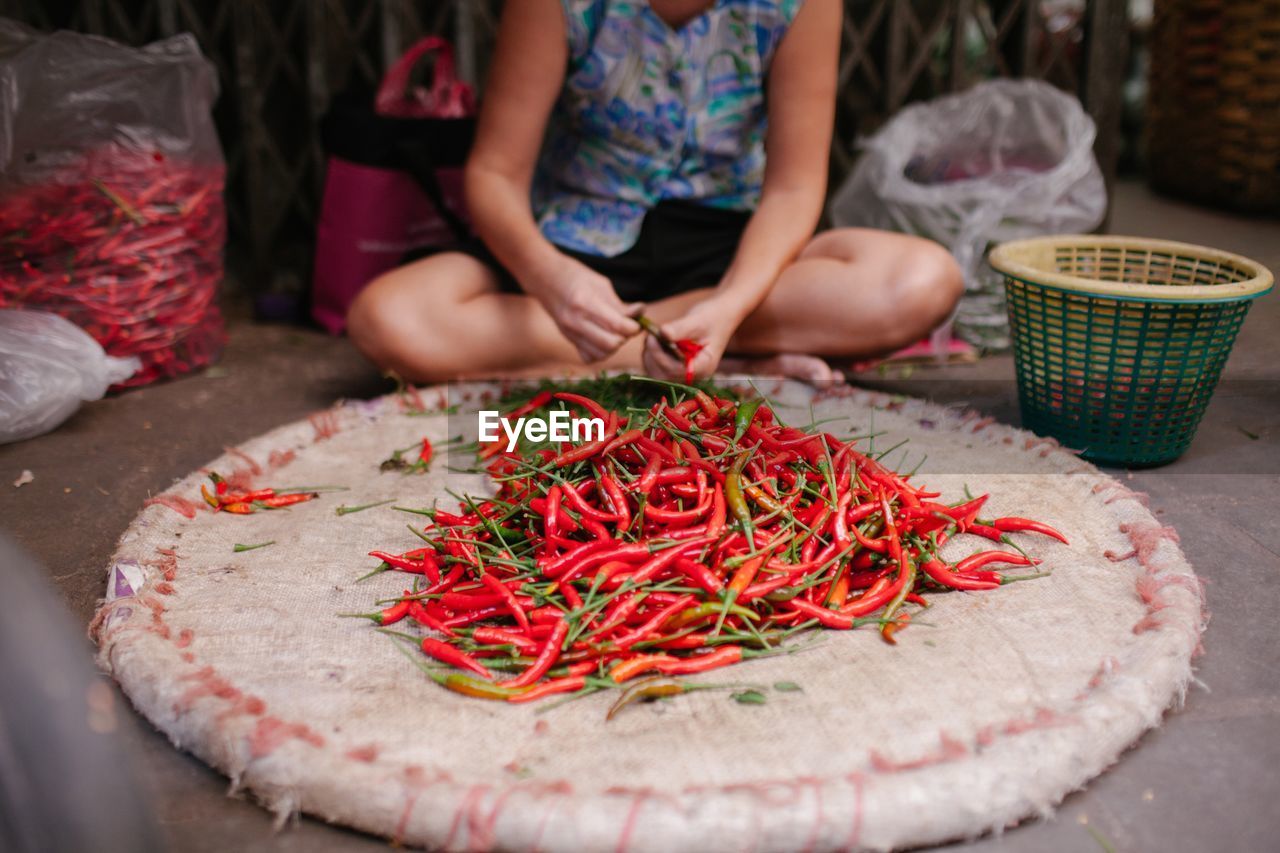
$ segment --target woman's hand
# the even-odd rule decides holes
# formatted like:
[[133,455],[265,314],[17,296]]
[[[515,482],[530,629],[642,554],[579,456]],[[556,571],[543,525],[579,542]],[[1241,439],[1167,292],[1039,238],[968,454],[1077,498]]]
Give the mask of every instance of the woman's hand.
[[585,363],[599,362],[611,355],[628,339],[639,331],[639,326],[632,317],[643,308],[640,304],[625,304],[617,295],[609,279],[572,258],[561,256],[563,260],[551,274],[543,277],[544,283],[530,291],[544,306],[566,338],[574,345]]
[[[690,366],[695,378],[710,377],[718,367],[730,340],[742,319],[736,303],[721,296],[712,295],[698,303],[681,316],[661,325],[662,330],[672,341],[691,339],[704,347],[694,358]],[[664,351],[653,335],[646,337],[642,356],[645,369],[650,375],[684,382],[686,371],[683,362]]]

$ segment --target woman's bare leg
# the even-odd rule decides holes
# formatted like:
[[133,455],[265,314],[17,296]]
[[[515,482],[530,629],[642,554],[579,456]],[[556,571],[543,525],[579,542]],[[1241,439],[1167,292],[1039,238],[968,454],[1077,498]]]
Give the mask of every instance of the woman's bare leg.
[[439,382],[456,379],[522,375],[557,375],[639,366],[642,340],[634,338],[606,362],[586,366],[539,302],[526,295],[500,292],[496,275],[487,265],[468,255],[449,251],[400,267],[374,280],[357,298],[348,312],[348,332],[355,345],[376,364],[412,381]]
[[964,289],[961,272],[948,252],[936,243],[916,237],[869,229],[844,228],[823,232],[810,241],[797,259],[785,270],[763,304],[740,326],[730,344],[730,351],[737,354],[808,353],[819,357],[850,359],[885,354],[919,341],[949,316]]
[[[887,353],[921,339],[949,315],[963,289],[959,268],[939,245],[919,238],[867,229],[840,229],[819,234],[784,272],[764,303],[746,319],[730,343],[730,355],[769,357],[755,363],[761,369],[820,378],[799,354],[851,359]],[[359,296],[348,314],[351,340],[375,363],[414,381],[443,381],[466,377],[584,373],[605,369],[635,369],[641,365],[641,336],[634,337],[605,362],[585,366],[538,301],[525,295],[500,292],[494,271],[475,258],[461,253],[444,253],[393,270],[373,282]],[[670,321],[708,294],[700,289],[651,304],[645,311],[658,322]]]

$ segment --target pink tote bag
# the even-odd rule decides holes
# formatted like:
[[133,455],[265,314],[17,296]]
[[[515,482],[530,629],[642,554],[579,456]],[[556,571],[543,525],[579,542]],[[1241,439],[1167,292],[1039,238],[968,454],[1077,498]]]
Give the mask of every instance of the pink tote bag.
[[[424,254],[454,245],[468,235],[461,174],[474,133],[474,102],[470,87],[455,78],[452,46],[436,36],[419,41],[388,70],[374,99],[350,94],[335,98],[321,124],[321,136],[327,155],[326,173],[316,239],[312,285],[312,316],[327,332],[342,334],[347,310],[360,290],[379,275],[399,265],[408,253]],[[429,55],[435,59],[430,87],[409,85],[414,66]]]

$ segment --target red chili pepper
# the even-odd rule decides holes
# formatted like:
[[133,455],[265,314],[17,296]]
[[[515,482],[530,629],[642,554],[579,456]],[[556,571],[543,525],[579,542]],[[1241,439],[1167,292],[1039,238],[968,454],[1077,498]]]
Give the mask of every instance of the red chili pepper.
[[993,541],[1000,542],[1004,540],[1004,534],[995,527],[987,525],[975,523],[970,523],[964,531],[965,532],[984,537]]
[[[583,515],[602,522],[612,522],[616,520],[616,513],[608,512],[600,509],[589,504],[578,489],[574,487],[562,489],[562,495],[571,508]],[[584,486],[594,485],[591,481],[587,481]]]
[[286,507],[314,499],[319,497],[318,493],[313,492],[309,493],[296,493],[272,496],[258,501],[267,507],[273,509]]
[[594,417],[606,422],[609,420],[610,414],[606,409],[590,398],[578,394],[567,392],[555,392],[552,396],[556,399],[577,405],[585,409]]
[[409,573],[420,574],[426,574],[430,568],[434,568],[438,571],[438,564],[434,558],[425,553],[421,553],[421,556],[413,557],[393,555],[382,551],[370,551],[369,555],[382,561],[393,568]]
[[250,503],[256,501],[263,501],[275,497],[275,491],[269,488],[231,494],[231,493],[220,495],[218,499],[221,504],[236,503]]
[[518,407],[505,415],[506,418],[513,420],[526,416],[546,406],[554,398],[550,391],[543,391],[538,393],[526,403]]
[[662,461],[658,456],[653,456],[648,459],[644,470],[640,477],[629,486],[632,491],[646,496],[650,493],[657,481],[661,469]]
[[490,574],[485,573],[481,575],[482,583],[497,594],[506,605],[523,632],[528,633],[530,629],[529,619],[513,592],[497,578]]
[[685,383],[692,383],[694,376],[692,364],[697,355],[704,349],[704,345],[690,339],[679,339],[674,342],[681,355],[684,360],[684,366],[685,370],[684,379]]
[[[372,613],[362,613],[340,614],[349,617],[356,617],[369,619],[376,624],[382,626],[390,625],[400,621],[409,613],[413,602],[403,599],[383,610]],[[406,591],[406,595],[410,594]]]
[[726,645],[708,653],[686,658],[678,658],[671,661],[665,661],[659,662],[656,668],[658,672],[667,675],[690,675],[708,671],[739,662],[743,659],[743,650],[740,646],[732,645]]
[[[444,663],[460,668],[472,671],[485,678],[491,678],[491,674],[478,660],[446,643],[429,637],[421,639],[421,650],[429,656]],[[513,686],[500,684],[496,686],[508,687]]]
[[1068,540],[1063,534],[1047,524],[1022,517],[1005,517],[996,519],[991,523],[995,529],[1002,532],[1018,532],[1022,531],[1039,533],[1057,539],[1065,544],[1069,544]]
[[410,602],[408,617],[428,628],[450,637],[456,636],[456,632],[447,626],[424,606],[421,601],[415,600]]
[[724,587],[723,582],[705,565],[683,556],[675,561],[674,566],[711,595],[718,595]]
[[949,587],[965,590],[979,590],[992,589],[1000,586],[1000,582],[984,580],[963,575],[949,569],[939,560],[935,558],[922,562],[921,567],[930,578],[939,583]]
[[606,499],[616,518],[616,522],[619,528],[625,528],[630,524],[631,514],[625,495],[616,480],[610,474],[604,474],[600,481]]
[[664,654],[650,654],[648,655],[640,655],[616,664],[610,669],[610,678],[617,683],[622,683],[646,672],[657,671],[663,663],[677,663],[680,659]]
[[533,639],[527,636],[491,626],[481,626],[473,629],[471,636],[475,642],[487,645],[513,645],[522,653],[536,653],[540,648],[538,643]]
[[545,503],[544,532],[547,539],[552,540],[558,536],[560,525],[560,510],[562,498],[562,490],[559,484],[554,484],[548,491]]
[[580,690],[585,687],[585,675],[571,675],[564,677],[550,680],[532,687],[525,691],[511,695],[507,698],[507,702],[518,703],[535,701],[553,695]]
[[569,624],[562,619],[554,624],[551,634],[545,641],[534,662],[525,671],[515,678],[499,683],[499,686],[510,688],[522,687],[532,684],[541,678],[551,667],[559,655],[569,630]]
[[431,462],[433,455],[433,448],[429,438],[424,437],[422,440],[422,447],[419,456],[418,462],[422,465],[427,465]]
[[1024,555],[1013,552],[997,551],[977,552],[965,558],[955,565],[955,571],[964,574],[980,568],[994,562],[1000,562],[1018,566],[1029,566],[1034,565],[1036,561],[1030,559]]

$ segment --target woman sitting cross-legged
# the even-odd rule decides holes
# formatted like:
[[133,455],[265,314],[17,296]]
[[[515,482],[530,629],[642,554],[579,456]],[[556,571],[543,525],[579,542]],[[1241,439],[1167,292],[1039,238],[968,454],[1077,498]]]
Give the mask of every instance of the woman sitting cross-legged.
[[371,282],[350,309],[349,329],[355,344],[377,364],[415,381],[621,368],[678,378],[685,368],[642,332],[635,318],[642,310],[673,339],[690,338],[705,346],[691,366],[700,378],[713,374],[727,357],[734,368],[820,379],[830,375],[825,359],[859,359],[887,353],[917,341],[948,317],[962,290],[960,271],[944,248],[919,238],[865,229],[835,229],[814,236],[825,196],[841,27],[841,0],[508,0],[466,176],[468,210],[481,241],[405,265]]

